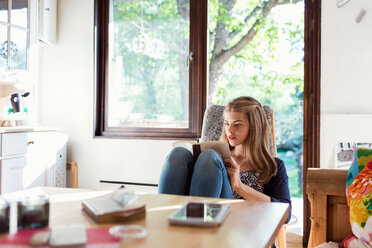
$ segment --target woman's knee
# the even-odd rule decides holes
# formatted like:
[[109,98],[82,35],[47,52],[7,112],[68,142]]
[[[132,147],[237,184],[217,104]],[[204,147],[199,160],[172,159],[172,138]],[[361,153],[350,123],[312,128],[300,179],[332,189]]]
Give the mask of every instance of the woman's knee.
[[204,169],[221,169],[223,165],[223,162],[221,156],[216,151],[211,149],[207,149],[200,153],[200,154],[198,157],[197,163],[199,167],[201,167]]
[[194,159],[192,153],[187,149],[183,147],[175,147],[169,154],[166,160],[165,164],[167,168],[171,168],[172,170],[175,168],[179,169],[184,168],[189,168],[194,163]]
[[168,156],[168,160],[169,159],[176,161],[186,161],[190,159],[193,159],[193,156],[191,152],[187,149],[183,147],[174,147]]
[[162,182],[165,177],[168,181],[168,179],[171,178],[187,177],[188,173],[192,168],[193,162],[193,156],[190,151],[182,147],[175,147],[169,154],[167,157],[162,169],[161,178],[160,182],[161,180]]

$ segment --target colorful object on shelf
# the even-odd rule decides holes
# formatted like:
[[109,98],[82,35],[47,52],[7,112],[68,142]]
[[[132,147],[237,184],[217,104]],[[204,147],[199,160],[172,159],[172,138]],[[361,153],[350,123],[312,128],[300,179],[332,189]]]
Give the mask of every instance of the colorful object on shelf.
[[346,182],[346,189],[347,203],[349,210],[350,223],[352,231],[352,234],[347,237],[340,245],[340,247],[372,247],[372,150],[365,148],[357,148],[354,152],[354,160],[349,170]]
[[30,92],[27,92],[23,94],[17,93],[12,94],[10,98],[11,103],[13,111],[13,113],[21,112],[21,111],[23,107],[23,103],[22,98],[29,96]]
[[31,92],[26,92],[24,93],[17,93],[11,94],[11,95],[0,99],[0,109],[1,117],[0,126],[5,127],[24,126],[23,121],[27,119],[29,110],[26,106],[24,106],[25,103],[23,99],[29,96]]

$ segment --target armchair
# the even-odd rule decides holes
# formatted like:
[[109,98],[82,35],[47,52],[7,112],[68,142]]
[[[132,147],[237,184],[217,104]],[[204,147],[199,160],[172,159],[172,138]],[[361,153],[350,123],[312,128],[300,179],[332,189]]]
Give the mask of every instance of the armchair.
[[[201,136],[200,141],[218,141],[222,133],[223,127],[223,113],[226,107],[222,105],[211,105],[205,110],[202,127],[202,132]],[[274,112],[270,105],[262,105],[271,130],[270,135],[270,151],[273,157],[277,157],[277,152],[275,139],[274,116]],[[278,236],[278,244],[279,248],[286,248],[286,226],[294,224],[298,221],[297,220],[296,216],[292,214],[291,218],[289,223],[283,225],[280,230]]]

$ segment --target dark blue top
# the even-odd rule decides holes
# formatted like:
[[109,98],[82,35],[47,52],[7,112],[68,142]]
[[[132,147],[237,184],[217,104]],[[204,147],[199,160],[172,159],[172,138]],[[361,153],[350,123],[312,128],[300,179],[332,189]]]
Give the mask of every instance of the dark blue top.
[[288,223],[291,217],[291,212],[292,208],[291,203],[289,187],[288,182],[288,178],[285,165],[283,161],[279,158],[275,158],[277,165],[278,166],[276,175],[272,177],[268,183],[264,185],[264,192],[262,192],[271,198],[271,202],[281,202],[290,204],[289,209],[289,215],[285,223]]

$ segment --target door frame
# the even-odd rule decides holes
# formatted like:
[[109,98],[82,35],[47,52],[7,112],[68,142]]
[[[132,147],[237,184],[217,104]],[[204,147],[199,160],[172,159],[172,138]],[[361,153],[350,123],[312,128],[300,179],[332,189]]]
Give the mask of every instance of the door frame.
[[320,96],[321,50],[321,0],[305,0],[305,16],[304,39],[304,95],[303,118],[304,122],[303,149],[303,222],[303,244],[305,248],[307,245],[310,232],[310,205],[307,198],[306,187],[306,177],[308,168],[320,168],[320,103]]

